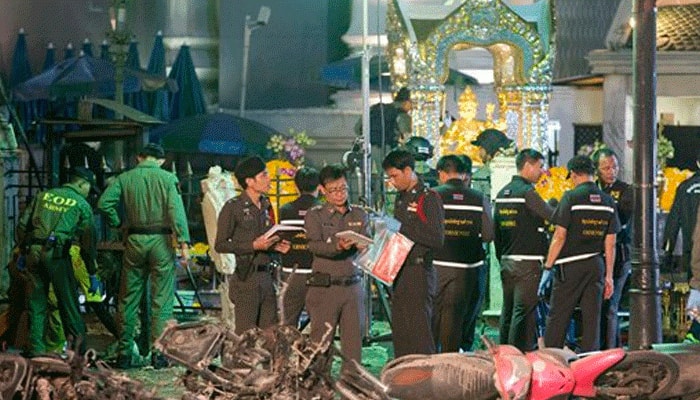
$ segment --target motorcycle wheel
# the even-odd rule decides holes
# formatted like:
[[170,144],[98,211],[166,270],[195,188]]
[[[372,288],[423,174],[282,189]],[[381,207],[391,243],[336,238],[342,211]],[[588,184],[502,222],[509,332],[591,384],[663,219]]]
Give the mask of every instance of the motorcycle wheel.
[[596,398],[607,399],[663,399],[665,394],[679,378],[679,367],[676,361],[668,355],[653,351],[640,350],[627,353],[624,359],[601,375],[595,382],[597,394]]

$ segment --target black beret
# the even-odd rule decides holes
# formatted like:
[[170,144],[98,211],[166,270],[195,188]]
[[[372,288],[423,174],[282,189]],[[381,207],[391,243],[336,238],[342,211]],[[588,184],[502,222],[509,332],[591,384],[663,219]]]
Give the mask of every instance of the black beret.
[[239,162],[235,168],[234,174],[238,182],[243,182],[247,178],[253,178],[262,171],[266,169],[266,165],[260,157],[256,156],[252,156],[244,159]]
[[159,144],[155,143],[148,143],[139,153],[139,155],[144,156],[149,156],[154,157],[158,159],[165,159],[165,152],[163,148]]
[[503,148],[506,148],[511,145],[512,141],[502,132],[499,130],[490,128],[481,132],[475,140],[471,141],[471,145],[479,146],[485,149],[488,154],[492,156],[499,150]]
[[394,97],[394,101],[399,102],[409,101],[410,99],[410,91],[407,87],[402,87],[396,94]]
[[92,171],[87,168],[81,166],[77,166],[70,169],[69,174],[74,177],[78,177],[88,182],[93,186],[97,185],[96,184],[95,175]]

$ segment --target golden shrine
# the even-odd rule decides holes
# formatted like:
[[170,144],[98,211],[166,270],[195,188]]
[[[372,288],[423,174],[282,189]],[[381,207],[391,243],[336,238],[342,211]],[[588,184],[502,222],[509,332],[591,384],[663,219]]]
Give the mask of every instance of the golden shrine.
[[[546,145],[545,139],[554,56],[554,17],[552,0],[535,0],[532,4],[522,5],[507,4],[504,0],[466,0],[442,19],[421,20],[408,18],[398,1],[392,0],[388,4],[387,18],[388,54],[393,90],[405,86],[411,89],[413,134],[427,138],[431,143],[437,144],[440,134],[440,123],[445,100],[444,83],[448,76],[448,56],[451,50],[464,50],[476,47],[484,48],[490,52],[494,61],[494,86],[504,111],[502,115],[505,135],[514,140],[518,148],[532,147],[544,152]],[[436,146],[435,159],[440,156],[441,146]]]
[[[495,104],[490,103],[486,105],[486,116],[485,120],[476,120],[478,102],[477,97],[468,85],[458,100],[459,118],[452,123],[445,131],[440,138],[440,152],[442,155],[451,154],[464,154],[469,156],[475,165],[480,165],[482,162],[479,155],[478,147],[471,144],[483,130],[491,128],[505,131],[506,127],[505,119],[500,117],[494,121]],[[501,103],[499,116],[504,116],[505,105]]]

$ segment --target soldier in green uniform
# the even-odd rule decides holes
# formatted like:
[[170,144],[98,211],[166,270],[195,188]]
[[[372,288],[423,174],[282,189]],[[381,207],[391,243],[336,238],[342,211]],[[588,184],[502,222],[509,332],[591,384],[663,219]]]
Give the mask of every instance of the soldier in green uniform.
[[26,265],[33,287],[29,300],[29,356],[47,351],[44,336],[47,318],[48,287],[53,284],[65,335],[73,349],[83,353],[85,349],[86,326],[80,314],[77,296],[77,285],[73,272],[69,251],[72,241],[81,242],[81,252],[89,274],[90,286],[88,291],[93,293],[98,290],[99,282],[96,276],[94,223],[92,210],[86,199],[90,189],[95,184],[95,176],[89,169],[78,167],[71,170],[71,178],[69,182],[59,187],[48,190],[38,194],[21,216],[16,232],[19,244],[26,256]]
[[[158,144],[145,145],[137,157],[139,163],[135,168],[119,175],[101,196],[98,202],[98,210],[105,214],[107,223],[113,227],[126,226],[125,248],[121,276],[117,319],[120,328],[117,368],[129,368],[131,364],[131,354],[139,305],[150,278],[151,346],[162,332],[167,321],[172,318],[174,299],[174,253],[171,236],[174,234],[180,248],[183,263],[189,259],[188,244],[190,240],[187,221],[176,175],[161,169],[165,151]],[[152,363],[155,368],[167,367],[168,363],[164,356],[157,353],[151,347]],[[120,202],[124,207],[126,221],[121,220],[117,212]]]

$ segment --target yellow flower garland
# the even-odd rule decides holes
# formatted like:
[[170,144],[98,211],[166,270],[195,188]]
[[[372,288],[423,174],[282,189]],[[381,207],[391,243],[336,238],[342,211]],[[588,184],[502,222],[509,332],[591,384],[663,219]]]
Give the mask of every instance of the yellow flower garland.
[[[294,200],[299,197],[293,178],[297,168],[289,161],[285,160],[275,159],[267,162],[266,165],[267,170],[272,180],[271,188],[268,194],[274,210],[278,211],[281,206]],[[275,217],[279,220],[279,216],[277,211]]]
[[572,179],[567,179],[568,171],[564,166],[559,166],[550,168],[544,175],[543,173],[539,180],[535,185],[535,188],[538,194],[546,201],[552,199],[561,200],[564,192],[573,188],[574,187]]
[[663,173],[665,181],[659,191],[659,208],[665,212],[669,212],[672,206],[678,186],[685,180],[692,176],[693,172],[689,170],[680,170],[674,167],[668,167],[663,169]]

